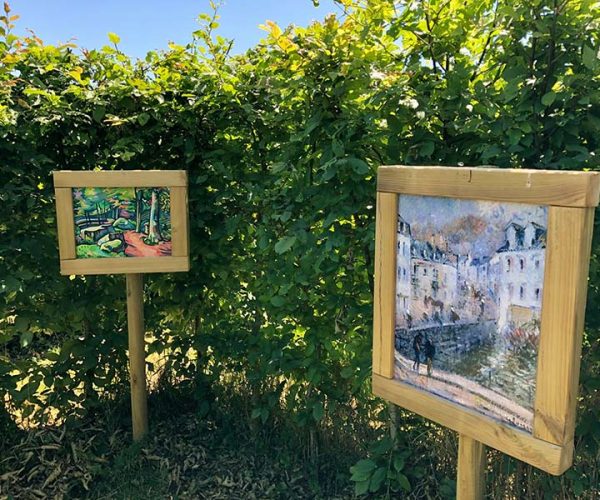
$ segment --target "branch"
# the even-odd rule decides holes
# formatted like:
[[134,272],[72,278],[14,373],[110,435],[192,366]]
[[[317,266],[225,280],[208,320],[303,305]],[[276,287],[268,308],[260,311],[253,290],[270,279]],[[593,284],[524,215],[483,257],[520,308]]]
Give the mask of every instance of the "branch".
[[499,1],[495,3],[494,15],[492,23],[492,27],[488,35],[481,54],[477,63],[476,64],[475,69],[470,79],[470,83],[480,74],[479,69],[483,62],[490,44],[493,35],[497,26],[497,15],[498,11]]

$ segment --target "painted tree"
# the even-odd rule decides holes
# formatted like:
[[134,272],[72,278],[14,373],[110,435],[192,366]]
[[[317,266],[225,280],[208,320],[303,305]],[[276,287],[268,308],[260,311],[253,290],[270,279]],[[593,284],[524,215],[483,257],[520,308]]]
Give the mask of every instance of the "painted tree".
[[140,233],[142,230],[142,223],[143,201],[143,190],[134,187],[135,193],[135,214],[136,218],[135,227],[135,232]]
[[104,206],[107,202],[107,196],[105,191],[101,188],[85,188],[83,191],[83,196],[80,203],[84,211],[89,218],[94,215],[96,216],[96,222],[100,224],[100,215]]
[[160,231],[160,196],[163,188],[153,188],[151,192],[151,203],[149,221],[148,237],[145,240],[147,244],[155,244],[162,240],[162,237]]

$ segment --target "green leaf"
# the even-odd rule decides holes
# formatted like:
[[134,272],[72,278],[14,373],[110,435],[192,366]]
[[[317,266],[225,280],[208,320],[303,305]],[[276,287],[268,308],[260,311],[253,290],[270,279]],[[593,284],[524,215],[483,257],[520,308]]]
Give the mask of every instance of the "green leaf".
[[504,100],[508,102],[515,98],[519,93],[519,87],[518,83],[522,80],[519,77],[513,80],[509,80],[506,86],[502,92]]
[[402,470],[403,470],[405,462],[403,457],[397,456],[394,459],[393,463],[394,469],[398,472],[400,472]]
[[323,175],[322,176],[322,181],[327,181],[331,179],[335,176],[337,172],[337,168],[333,165],[330,165],[325,171]]
[[[377,468],[377,464],[373,460],[369,459],[362,459],[354,465],[355,466],[350,467],[350,472],[355,476],[364,476],[369,475]],[[356,478],[352,480],[357,480]],[[362,479],[358,479],[359,481]]]
[[523,122],[519,124],[519,128],[525,133],[530,133],[532,130],[531,124],[528,122]]
[[101,122],[105,115],[105,107],[101,105],[95,107],[92,113],[92,117],[96,122],[101,123]]
[[0,291],[4,292],[17,291],[21,291],[23,290],[21,281],[18,280],[12,276],[9,276],[5,278],[4,282],[1,287]]
[[429,156],[433,153],[435,148],[435,144],[430,141],[423,144],[420,149],[420,154],[424,156]]
[[318,127],[321,122],[322,116],[321,112],[318,112],[310,118],[307,122],[304,132],[305,135],[309,135],[312,131]]
[[29,331],[25,332],[23,332],[20,337],[20,342],[22,347],[27,347],[31,342],[33,338],[33,333]]
[[595,69],[597,62],[597,52],[591,47],[587,45],[584,45],[582,53],[582,61],[585,66],[589,69]]
[[409,481],[407,477],[403,474],[399,473],[397,476],[397,479],[400,485],[405,491],[410,492],[411,490],[411,486]]
[[387,467],[379,467],[373,474],[370,481],[370,485],[369,490],[373,493],[377,492],[381,487],[387,475]]
[[370,483],[370,480],[367,479],[367,480],[356,482],[355,487],[355,493],[358,497],[364,494],[368,491]]
[[510,129],[508,132],[509,144],[514,145],[518,144],[521,138],[521,131],[516,129]]
[[384,437],[373,445],[372,448],[373,453],[377,455],[382,455],[387,453],[393,448],[394,444],[393,440],[389,437]]
[[19,316],[18,316],[15,321],[14,325],[14,329],[19,332],[27,332],[29,329],[30,325],[30,321],[27,317]]
[[296,241],[296,236],[285,236],[278,241],[275,245],[274,249],[277,254],[282,254],[290,250]]
[[273,296],[270,301],[272,305],[273,305],[276,307],[280,307],[285,304],[286,301],[285,298],[279,295],[275,295],[277,296]]
[[355,172],[360,175],[367,174],[365,173],[369,172],[369,168],[368,164],[364,161],[358,158],[357,158],[352,157],[347,159],[348,163],[353,170]]
[[316,421],[320,421],[323,418],[324,414],[324,407],[322,403],[323,402],[318,402],[313,405],[312,412],[313,417]]
[[117,45],[119,42],[120,44],[120,37],[116,34],[112,32],[109,32],[108,35],[109,40],[114,44]]
[[552,91],[546,93],[541,99],[542,104],[547,107],[549,106],[555,101],[556,97],[556,93]]
[[138,116],[137,120],[140,125],[143,126],[147,124],[150,118],[150,115],[147,113],[142,113]]
[[344,146],[342,142],[338,140],[333,140],[332,145],[332,149],[335,156],[340,157],[344,154]]
[[577,479],[576,478],[573,482],[573,493],[575,496],[579,496],[583,494],[585,490],[585,486],[581,480]]
[[59,354],[55,352],[51,351],[48,351],[45,356],[46,359],[55,362],[59,360]]
[[267,420],[269,415],[269,410],[267,407],[263,407],[262,409],[261,407],[261,421],[263,424],[266,423]]
[[278,174],[280,173],[287,168],[288,168],[288,166],[286,162],[274,162],[270,167],[270,171],[274,174]]

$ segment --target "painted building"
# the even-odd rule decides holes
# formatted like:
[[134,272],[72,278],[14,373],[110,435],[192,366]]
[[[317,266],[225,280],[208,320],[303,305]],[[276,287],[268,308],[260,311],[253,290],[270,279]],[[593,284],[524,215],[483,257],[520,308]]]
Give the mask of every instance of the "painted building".
[[498,325],[501,331],[511,323],[521,324],[534,320],[539,319],[541,308],[545,250],[546,246],[546,229],[538,224],[531,222],[524,226],[511,221],[505,228],[505,242],[491,259],[491,264],[495,270],[496,276],[495,297],[498,308]]
[[396,325],[407,327],[438,323],[473,322],[497,318],[499,330],[503,330],[510,324],[522,324],[540,318],[546,239],[546,229],[538,224],[531,222],[524,226],[511,221],[504,230],[505,241],[493,255],[476,257],[469,255],[457,255],[451,252],[447,243],[440,235],[432,235],[429,241],[413,239],[410,224],[399,215],[397,233]]
[[410,226],[403,218],[399,216],[397,230],[397,257],[396,261],[397,267],[396,292],[396,308],[397,322],[402,322],[409,313],[410,293],[410,271],[411,249],[411,231]]
[[493,298],[493,289],[494,277],[491,257],[487,256],[476,257],[474,258],[470,255],[459,255],[457,268],[458,272],[458,301],[456,305],[460,319],[468,322],[479,321],[485,319],[494,319],[496,312],[495,302]]
[[456,303],[457,285],[457,256],[449,252],[447,245],[440,239],[434,243],[434,238],[428,242],[413,239],[410,226],[403,218],[399,216],[397,229],[396,284],[396,324],[410,327],[417,324],[448,321],[451,306]]
[[431,242],[426,242],[414,240],[411,247],[411,289],[412,305],[411,312],[417,321],[426,323],[431,321],[440,322],[446,322],[450,315],[450,308],[456,304],[457,298],[457,280],[458,276],[456,264],[457,257],[446,249],[442,249]]

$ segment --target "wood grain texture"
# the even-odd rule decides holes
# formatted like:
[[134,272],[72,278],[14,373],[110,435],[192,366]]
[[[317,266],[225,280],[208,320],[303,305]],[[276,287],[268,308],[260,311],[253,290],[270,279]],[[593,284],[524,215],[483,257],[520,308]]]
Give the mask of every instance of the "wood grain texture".
[[570,466],[573,450],[571,442],[561,446],[536,438],[530,434],[499,422],[467,408],[462,407],[447,400],[398,381],[373,374],[372,386],[374,394],[471,438],[523,461],[554,475],[560,475]]
[[398,195],[387,193],[377,193],[376,220],[374,290],[373,350],[373,372],[387,378],[392,378],[394,371],[394,340],[395,318],[396,258]]
[[187,186],[187,172],[184,170],[133,170],[123,171],[119,170],[113,171],[63,171],[53,171],[54,183],[54,187],[166,187],[179,186],[183,187]]
[[172,256],[177,257],[185,257],[189,256],[189,240],[188,217],[188,211],[187,188],[183,187],[173,187],[170,190],[171,222]]
[[60,267],[61,274],[66,275],[103,274],[151,273],[160,272],[174,272],[189,271],[190,266],[188,257],[117,257],[115,258],[101,258],[61,260]]
[[472,167],[443,167],[381,166],[378,171],[378,191],[407,194],[437,196],[457,198],[529,203],[547,205],[582,207],[598,206],[600,193],[600,173],[594,172],[551,171],[517,169],[507,169]]
[[133,438],[136,442],[144,437],[148,431],[147,397],[146,386],[145,359],[145,338],[143,304],[143,274],[126,274],[126,281],[127,305],[128,338],[130,374],[131,400]]
[[59,255],[61,260],[68,259],[74,259],[76,256],[74,219],[72,193],[71,188],[55,188],[57,223],[57,229],[59,248]]
[[574,434],[582,339],[587,290],[587,282],[593,225],[594,212],[593,208],[550,207],[548,217],[548,232],[543,293],[540,343],[538,353],[538,359],[533,436],[557,444],[565,444],[573,441]]
[[457,500],[480,500],[484,497],[485,487],[485,466],[486,462],[485,447],[482,443],[471,438],[463,434],[459,434],[459,445],[457,465]]

